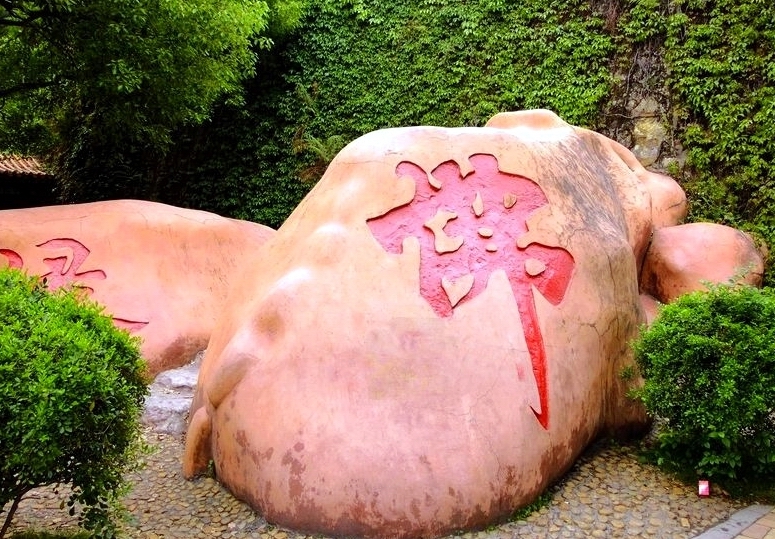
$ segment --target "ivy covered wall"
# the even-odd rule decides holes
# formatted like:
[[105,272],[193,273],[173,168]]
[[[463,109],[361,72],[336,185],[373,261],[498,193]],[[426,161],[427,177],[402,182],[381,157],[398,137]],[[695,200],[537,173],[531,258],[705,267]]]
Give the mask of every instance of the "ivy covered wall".
[[[670,99],[670,110],[664,121],[672,122],[673,136],[685,151],[685,166],[672,167],[667,171],[681,182],[690,199],[690,220],[709,220],[744,228],[771,249],[775,246],[775,22],[775,4],[767,0],[631,0],[622,29],[622,39],[635,48],[657,43],[665,75],[663,93]],[[775,284],[770,258],[766,274],[766,284]]]
[[278,77],[250,89],[247,109],[241,113],[224,107],[206,130],[211,147],[179,145],[179,153],[203,158],[187,176],[181,197],[190,205],[278,226],[310,185],[299,188],[299,182],[315,182],[337,151],[354,138],[376,129],[408,125],[481,126],[497,112],[530,108],[550,108],[572,123],[597,128],[598,114],[614,82],[608,66],[615,47],[613,37],[605,31],[603,20],[585,0],[529,0],[518,3],[495,0],[467,3],[442,0],[399,2],[324,0],[312,3],[300,27],[273,58],[264,58],[263,69],[275,69]]
[[632,147],[633,111],[644,98],[660,105],[652,112],[666,132],[656,167],[663,166],[682,183],[690,198],[690,219],[716,221],[745,228],[772,246],[775,237],[775,159],[772,140],[775,123],[775,5],[768,0],[526,0],[520,3],[492,0],[469,3],[446,0],[378,2],[373,0],[321,0],[312,2],[299,28],[269,56],[265,54],[259,67],[264,79],[248,88],[246,106],[238,110],[224,105],[208,125],[180,132],[177,149],[157,172],[161,199],[279,226],[341,147],[361,134],[380,128],[409,125],[480,126],[496,112],[529,108],[550,108],[570,123],[596,129]]

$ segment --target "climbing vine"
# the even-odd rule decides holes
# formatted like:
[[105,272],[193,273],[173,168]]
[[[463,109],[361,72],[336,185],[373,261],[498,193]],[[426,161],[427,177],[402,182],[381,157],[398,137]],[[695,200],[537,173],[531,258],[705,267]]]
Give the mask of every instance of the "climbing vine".
[[584,0],[527,1],[514,4],[493,0],[471,4],[441,0],[423,0],[419,2],[392,2],[327,0],[312,6],[295,42],[287,53],[297,67],[287,78],[293,84],[301,87],[315,99],[318,113],[302,120],[316,136],[339,134],[356,135],[382,127],[419,124],[451,126],[481,125],[496,112],[529,108],[550,108],[572,123],[593,127],[598,112],[611,84],[608,63],[613,47],[612,38],[603,31],[603,22]]
[[744,228],[773,246],[775,239],[775,157],[771,138],[775,125],[775,5],[765,0],[532,0],[516,3],[495,0],[467,3],[439,0],[380,2],[373,0],[321,0],[310,3],[296,31],[260,58],[258,73],[275,73],[274,77],[259,76],[247,87],[244,107],[222,105],[206,127],[182,130],[155,186],[162,200],[279,226],[322,173],[330,160],[346,143],[371,130],[405,125],[480,126],[496,112],[533,108],[550,108],[570,123],[608,132],[614,117],[605,113],[615,99],[622,99],[616,118],[626,117],[630,74],[640,70],[647,92],[670,110],[663,119],[672,132],[663,150],[685,151],[686,160],[668,171],[689,192],[691,220],[710,220]]
[[673,100],[677,134],[687,153],[687,168],[677,173],[690,198],[691,219],[716,221],[744,228],[772,245],[775,240],[775,147],[772,143],[772,134],[775,130],[775,25],[775,4],[762,0],[632,0],[628,23],[622,32],[636,43],[654,39],[663,43],[663,56],[668,75],[667,83]]
[[[613,81],[607,66],[615,45],[602,20],[586,0],[529,0],[517,3],[494,0],[463,4],[449,0],[424,0],[413,2],[379,2],[372,0],[323,0],[311,3],[296,32],[284,42],[278,42],[274,54],[265,54],[257,71],[272,70],[279,76],[249,86],[243,113],[224,105],[206,128],[207,134],[183,132],[177,154],[186,159],[186,175],[172,171],[181,190],[161,189],[170,196],[182,196],[189,205],[278,226],[325,169],[332,156],[355,137],[380,128],[411,125],[480,126],[497,112],[530,108],[549,108],[573,124],[593,127]],[[192,165],[191,154],[210,155]],[[179,164],[179,156],[167,161]]]

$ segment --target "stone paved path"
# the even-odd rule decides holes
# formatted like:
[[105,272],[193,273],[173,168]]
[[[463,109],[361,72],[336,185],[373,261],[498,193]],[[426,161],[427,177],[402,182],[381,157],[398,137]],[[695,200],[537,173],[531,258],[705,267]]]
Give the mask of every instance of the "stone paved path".
[[734,513],[730,519],[715,526],[699,535],[694,539],[775,539],[775,507],[755,504]]
[[775,508],[770,508],[771,510],[765,514],[755,522],[743,529],[739,535],[736,535],[735,539],[775,539]]
[[[716,493],[708,498],[698,498],[695,487],[682,485],[649,465],[640,463],[631,449],[612,446],[599,446],[589,450],[559,483],[552,488],[553,498],[550,504],[523,520],[503,524],[481,532],[461,534],[466,539],[501,539],[522,537],[571,538],[603,537],[608,538],[649,538],[690,539],[724,521],[744,506]],[[146,431],[147,440],[157,447],[157,451],[148,457],[146,467],[132,476],[133,490],[125,500],[132,518],[126,527],[128,537],[143,539],[192,539],[219,538],[302,539],[306,536],[272,526],[224,490],[211,477],[186,482],[182,477],[179,464],[182,448],[181,437]],[[74,520],[58,507],[66,494],[55,495],[51,489],[42,489],[23,501],[14,521],[14,528],[32,527],[53,530],[73,526]]]

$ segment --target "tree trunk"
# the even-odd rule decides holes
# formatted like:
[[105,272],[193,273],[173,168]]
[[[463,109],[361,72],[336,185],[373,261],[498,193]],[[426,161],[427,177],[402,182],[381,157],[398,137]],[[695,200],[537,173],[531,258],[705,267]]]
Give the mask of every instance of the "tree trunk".
[[11,506],[7,515],[4,523],[2,529],[0,529],[0,539],[4,538],[6,533],[10,526],[13,517],[26,491],[20,492],[14,500]]

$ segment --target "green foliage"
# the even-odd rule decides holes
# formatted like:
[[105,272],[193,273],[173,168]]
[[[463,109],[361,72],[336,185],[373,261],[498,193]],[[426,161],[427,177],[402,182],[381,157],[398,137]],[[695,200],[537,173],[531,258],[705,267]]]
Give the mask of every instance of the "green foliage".
[[513,522],[515,521],[526,520],[529,516],[543,508],[548,507],[553,499],[553,492],[547,490],[540,495],[530,504],[515,511],[510,515],[509,520]]
[[[300,161],[293,153],[295,126],[277,114],[277,103],[293,91],[280,77],[273,79],[256,78],[248,84],[246,104],[242,107],[225,104],[217,107],[211,120],[200,126],[184,128],[177,132],[175,148],[166,158],[155,179],[160,201],[210,211],[231,217],[255,221],[277,228],[298,204],[309,188],[299,181]],[[287,68],[278,55],[262,54],[259,66],[262,71],[281,73]]]
[[619,373],[619,377],[622,381],[626,382],[630,382],[634,380],[636,375],[636,370],[634,365],[627,365],[621,368]]
[[572,123],[592,126],[602,101],[610,89],[609,56],[613,49],[612,38],[604,33],[602,20],[592,12],[587,2],[574,0],[530,1],[509,5],[499,0],[465,4],[446,0],[425,0],[420,2],[330,1],[315,2],[301,25],[297,39],[289,48],[289,57],[295,65],[287,77],[290,83],[311,95],[315,106],[302,99],[293,99],[285,104],[309,134],[322,141],[335,134],[351,138],[379,128],[409,125],[433,125],[452,126],[481,125],[496,112],[529,108],[550,108]]
[[633,345],[638,363],[646,384],[634,393],[642,400],[650,414],[664,421],[659,430],[654,451],[660,463],[676,469],[693,470],[698,476],[713,479],[760,479],[775,478],[775,290],[719,286],[704,292],[688,294],[661,308],[658,317]]
[[[199,123],[208,118],[213,104],[220,99],[241,103],[242,81],[255,74],[256,51],[269,48],[275,35],[290,28],[300,15],[301,0],[86,0],[27,0],[0,4],[0,148],[9,151],[58,155],[59,175],[65,180],[65,195],[77,196],[96,190],[92,198],[107,198],[122,190],[110,187],[110,178],[128,168],[129,181],[138,181],[147,162],[158,162],[168,146],[172,130],[182,125]],[[140,185],[136,190],[141,193],[153,186]],[[107,184],[104,196],[98,188]]]
[[100,307],[84,299],[77,289],[49,292],[38,279],[27,277],[17,270],[2,268],[0,272],[0,424],[4,426],[0,431],[0,509],[11,503],[0,537],[4,534],[20,498],[32,488],[59,483],[70,484],[74,490],[68,504],[73,512],[76,502],[83,507],[81,517],[83,525],[101,536],[111,536],[115,530],[111,515],[124,485],[122,474],[135,463],[140,446],[139,419],[147,387],[144,377],[145,364],[140,355],[138,341],[113,325],[111,318],[103,314]]
[[[378,2],[371,0],[326,0],[311,3],[297,29],[271,53],[261,55],[258,70],[278,73],[275,79],[256,81],[247,88],[245,108],[221,107],[205,130],[208,135],[183,131],[171,160],[179,171],[166,170],[159,193],[179,193],[188,204],[227,215],[245,217],[277,227],[292,210],[309,187],[297,184],[317,181],[335,153],[354,138],[377,129],[406,125],[481,126],[496,112],[542,107],[554,110],[570,122],[592,127],[612,82],[607,68],[613,49],[613,38],[606,33],[602,19],[582,0],[533,0],[512,4],[497,0],[463,4],[449,0],[425,0],[418,2]],[[187,159],[181,172],[180,159]]]
[[[775,147],[772,143],[772,134],[775,130],[775,28],[772,23],[775,18],[775,3],[759,0],[633,0],[623,34],[635,42],[656,39],[664,44],[663,52],[676,113],[681,120],[678,135],[688,154],[688,168],[681,180],[690,197],[690,220],[711,220],[742,227],[775,246]],[[774,272],[767,271],[767,284],[775,284]]]

